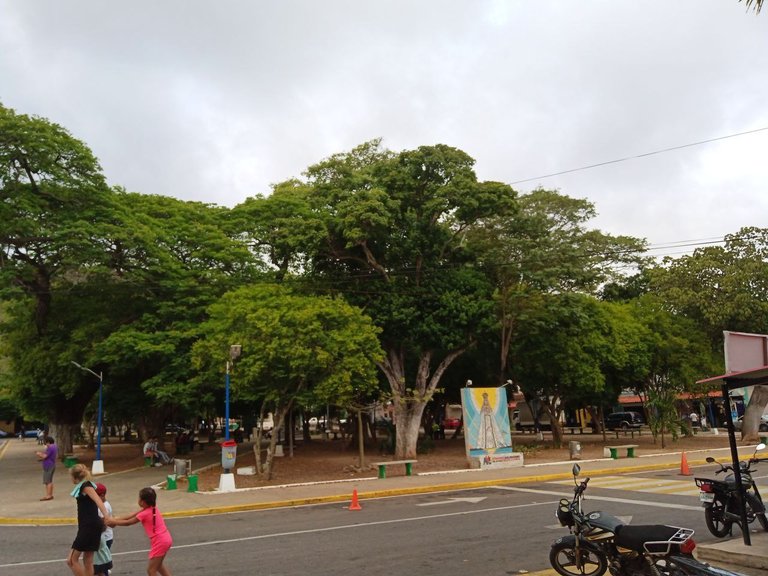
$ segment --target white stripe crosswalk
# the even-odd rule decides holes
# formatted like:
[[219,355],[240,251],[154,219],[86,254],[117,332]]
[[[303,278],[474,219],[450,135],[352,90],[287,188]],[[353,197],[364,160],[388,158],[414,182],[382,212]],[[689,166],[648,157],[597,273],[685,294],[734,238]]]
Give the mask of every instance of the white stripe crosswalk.
[[[695,484],[692,478],[685,480],[675,480],[652,478],[644,478],[628,476],[604,476],[591,478],[589,484],[589,488],[601,488],[660,494],[668,494],[684,496],[698,496],[700,490]],[[573,484],[572,480],[555,481],[556,484],[569,485]]]

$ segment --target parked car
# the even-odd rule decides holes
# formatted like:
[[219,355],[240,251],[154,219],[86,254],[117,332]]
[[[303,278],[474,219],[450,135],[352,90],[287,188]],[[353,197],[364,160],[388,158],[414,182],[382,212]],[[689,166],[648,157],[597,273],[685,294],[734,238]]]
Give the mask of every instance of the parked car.
[[640,428],[645,422],[641,414],[637,412],[629,411],[624,412],[615,412],[608,415],[605,419],[605,427],[610,430],[623,429],[623,430]]
[[0,430],[0,438],[6,438],[6,437],[10,436],[10,434],[2,430]]
[[[761,422],[759,426],[759,432],[768,432],[768,414],[763,414],[761,417]],[[738,417],[738,419],[734,423],[734,427],[736,431],[742,431],[742,425],[743,415]]]

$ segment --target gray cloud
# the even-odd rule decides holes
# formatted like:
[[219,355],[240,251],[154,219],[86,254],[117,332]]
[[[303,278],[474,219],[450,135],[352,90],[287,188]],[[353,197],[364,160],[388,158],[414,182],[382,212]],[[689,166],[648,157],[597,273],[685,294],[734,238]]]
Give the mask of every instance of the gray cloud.
[[[48,117],[91,145],[111,182],[135,190],[233,206],[251,194],[268,193],[270,184],[298,175],[311,163],[380,135],[393,150],[440,142],[457,146],[475,157],[480,178],[508,182],[768,125],[767,16],[756,17],[734,0],[697,0],[633,2],[394,1],[378,2],[292,0],[277,3],[181,1],[115,3],[0,0],[0,100],[20,112]],[[768,148],[768,132],[542,180],[539,184],[594,201],[600,215],[594,223],[607,231],[646,237],[652,242],[719,236],[747,225],[765,225],[767,172],[759,152]],[[537,181],[517,186],[523,191],[536,187]]]

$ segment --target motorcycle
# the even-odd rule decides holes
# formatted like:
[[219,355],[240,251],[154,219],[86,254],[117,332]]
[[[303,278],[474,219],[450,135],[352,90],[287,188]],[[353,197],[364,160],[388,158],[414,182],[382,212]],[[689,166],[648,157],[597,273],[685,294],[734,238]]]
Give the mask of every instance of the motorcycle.
[[[739,490],[736,484],[733,465],[723,465],[711,457],[707,457],[706,462],[717,464],[721,467],[714,474],[728,472],[723,481],[699,477],[693,478],[700,489],[699,497],[705,512],[705,521],[708,529],[714,536],[721,538],[732,534],[732,529],[734,524],[740,527],[742,522]],[[754,454],[748,461],[741,461],[739,464],[742,484],[746,498],[747,523],[752,524],[756,518],[764,530],[768,531],[768,521],[765,507],[757,487],[752,477],[753,470],[752,465],[762,461],[756,457],[757,452],[767,448],[763,442],[756,446]]]
[[549,557],[550,563],[557,573],[563,576],[601,576],[608,570],[612,576],[740,576],[733,572],[711,566],[695,559],[692,554],[696,546],[691,529],[664,525],[629,525],[617,518],[599,511],[584,512],[582,505],[590,477],[578,482],[580,467],[577,463],[572,470],[574,481],[574,496],[572,500],[564,498],[559,501],[555,515],[562,526],[569,528],[571,534],[557,539],[552,543]]

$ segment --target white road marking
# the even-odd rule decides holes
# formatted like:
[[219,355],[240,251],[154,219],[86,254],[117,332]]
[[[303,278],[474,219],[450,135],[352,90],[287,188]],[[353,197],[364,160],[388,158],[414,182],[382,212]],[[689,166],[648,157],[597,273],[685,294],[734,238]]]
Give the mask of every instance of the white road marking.
[[476,504],[486,499],[486,497],[469,497],[465,498],[450,498],[447,500],[417,504],[417,506],[421,507],[438,505],[445,504],[450,504],[458,502],[463,502]]
[[[693,510],[697,511],[701,510],[701,506],[691,506],[679,504],[675,504],[642,500],[638,500],[589,495],[588,500],[634,504],[647,506],[667,508],[682,510]],[[494,486],[496,489],[519,492],[547,495],[554,495],[563,498],[572,498],[574,494],[568,494],[552,491],[536,489],[531,489],[509,486]]]
[[[663,493],[679,495],[683,495],[698,496],[700,490],[695,484],[692,479],[688,480],[680,480],[639,478],[628,476],[606,476],[602,477],[591,478],[589,486],[592,487],[614,489],[621,489],[630,491],[652,493]],[[567,485],[572,483],[571,479],[564,481],[557,481],[552,483]]]

